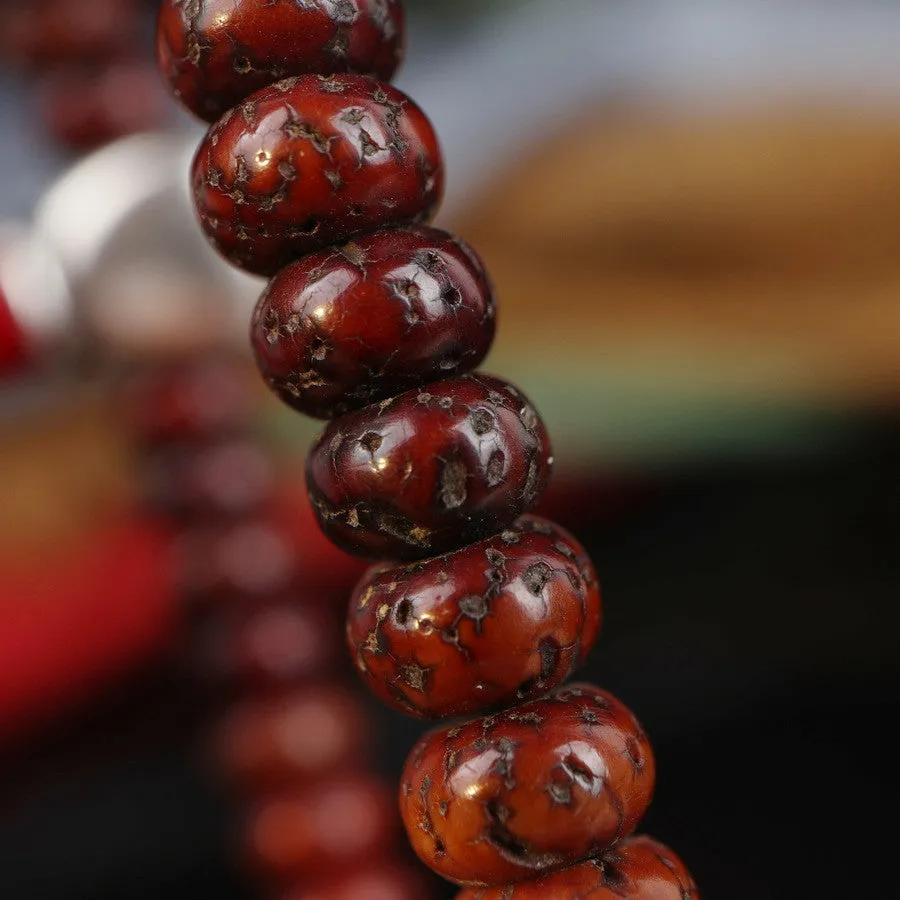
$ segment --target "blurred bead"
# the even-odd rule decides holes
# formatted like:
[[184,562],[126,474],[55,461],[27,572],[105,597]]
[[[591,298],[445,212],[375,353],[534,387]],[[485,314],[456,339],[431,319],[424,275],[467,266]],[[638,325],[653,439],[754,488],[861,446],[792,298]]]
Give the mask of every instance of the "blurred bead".
[[289,588],[298,574],[297,561],[293,553],[292,539],[279,522],[265,516],[246,518],[234,524],[214,524],[201,528],[193,528],[183,534],[176,547],[184,593],[189,600],[196,604],[239,602],[259,602]]
[[122,402],[132,428],[145,441],[165,443],[217,437],[243,430],[251,417],[253,399],[249,379],[241,367],[233,361],[211,360],[154,371],[137,379],[130,387]]
[[531,881],[503,887],[466,889],[457,895],[456,900],[568,900],[701,900],[696,885],[683,863],[670,849],[648,837],[640,836],[626,839],[613,851],[601,858]]
[[247,851],[254,868],[271,876],[284,879],[326,876],[384,854],[394,838],[396,815],[389,791],[375,778],[348,774],[298,791],[285,792],[265,801],[250,815],[247,832]]
[[198,653],[206,675],[256,690],[301,683],[327,674],[346,664],[346,652],[335,613],[340,606],[336,596],[332,605],[327,595],[310,594],[305,601],[292,602],[286,597],[274,602],[265,601],[260,608],[215,616]]
[[403,58],[405,21],[401,0],[343,0],[339,3],[273,2],[266,0],[163,0],[158,20],[157,51],[159,66],[176,96],[190,111],[211,122],[257,90],[289,76],[354,72],[389,81]]
[[195,158],[192,175],[194,199],[202,227],[212,244],[230,261],[250,272],[269,276],[301,256],[374,228],[427,222],[436,209],[443,191],[443,165],[436,135],[426,116],[410,99],[392,87],[359,75],[308,76],[286,79],[251,95],[240,107],[229,111],[210,130]]
[[279,272],[259,300],[251,328],[251,340],[261,374],[285,403],[307,415],[329,418],[436,380],[471,371],[481,363],[490,348],[495,330],[494,298],[482,264],[470,248],[444,232],[428,228],[386,230],[361,237],[337,251],[330,249],[309,255]]
[[44,76],[39,85],[38,104],[44,123],[52,137],[65,148],[75,152],[85,152],[129,135],[157,129],[166,117],[166,97],[160,86],[158,73],[151,64],[141,61],[105,62],[102,67],[89,69],[70,67],[55,68]]
[[216,729],[213,744],[218,765],[231,779],[247,789],[264,789],[288,784],[295,786],[352,764],[355,758],[363,758],[370,743],[367,723],[359,703],[349,691],[338,686],[319,684],[293,689],[286,693],[259,699],[248,699],[232,707]]
[[597,638],[601,614],[598,578],[582,547],[562,529],[542,519],[527,516],[499,535],[438,558],[404,567],[375,567],[361,582],[350,602],[347,630],[350,649],[365,680],[376,695],[387,704],[412,716],[441,718],[471,714],[541,696],[564,681],[583,660]]
[[36,66],[53,66],[72,61],[89,61],[115,54],[137,37],[138,9],[134,0],[22,0],[5,1],[0,4],[0,55],[14,62]]
[[377,861],[363,862],[360,869],[351,873],[336,873],[315,883],[299,886],[283,895],[279,900],[431,900],[432,896],[423,878],[403,864]]
[[401,811],[412,845],[423,861],[443,877],[463,885],[493,886],[531,879],[537,874],[567,867],[589,856],[601,854],[632,832],[648,807],[654,786],[655,764],[647,737],[630,711],[608,693],[589,685],[574,685],[514,709],[468,723],[431,732],[419,742],[407,762],[401,783]]
[[310,497],[324,532],[342,549],[362,556],[410,560],[443,553],[500,531],[535,504],[549,478],[552,462],[550,443],[543,423],[526,396],[503,380],[483,375],[467,375],[428,386],[349,414],[331,423],[313,446],[307,463],[307,482]]
[[276,475],[272,459],[266,451],[252,440],[228,439],[202,446],[176,446],[158,450],[146,461],[145,490],[150,506],[175,518],[234,517],[261,509],[272,496],[276,485]]
[[0,288],[0,378],[14,374],[25,367],[28,357],[25,337],[8,304]]

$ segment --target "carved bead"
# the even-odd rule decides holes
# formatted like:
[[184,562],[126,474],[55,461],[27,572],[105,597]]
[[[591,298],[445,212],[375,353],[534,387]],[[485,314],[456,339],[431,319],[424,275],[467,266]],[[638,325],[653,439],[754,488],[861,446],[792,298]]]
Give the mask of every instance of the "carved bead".
[[401,0],[227,0],[163,0],[158,20],[157,51],[159,66],[175,94],[186,107],[200,117],[212,121],[262,87],[289,76],[354,72],[389,81],[402,61],[405,35],[405,18]]
[[614,850],[600,859],[589,861],[535,880],[510,886],[489,888],[468,888],[458,894],[456,900],[577,900],[701,900],[696,884],[682,861],[667,847],[649,837],[637,836],[625,840]]
[[348,621],[348,643],[364,679],[380,699],[399,710],[418,717],[446,717],[466,715],[538,697],[562,683],[583,660],[597,638],[602,608],[596,574],[582,547],[560,527],[535,517],[525,517],[501,534],[440,557],[402,567],[376,567],[364,577],[351,600]]
[[309,495],[325,533],[342,549],[364,556],[410,560],[445,552],[502,530],[535,503],[548,480],[552,462],[550,442],[543,424],[527,397],[503,380],[479,374],[443,381],[363,409],[332,422],[315,443],[309,457],[307,471]]
[[605,852],[634,829],[649,805],[656,768],[647,738],[632,714],[611,695],[590,685],[572,685],[549,696],[493,716],[431,732],[419,742],[405,766],[400,793],[401,811],[412,845],[423,861],[445,878],[463,885],[491,886],[526,880]]
[[388,792],[380,782],[370,777],[347,774],[331,780],[322,781],[299,790],[285,791],[263,801],[250,815],[246,835],[246,851],[252,865],[262,872],[282,879],[323,876],[384,852],[391,843],[395,832],[395,811]]
[[245,701],[232,707],[218,726],[214,739],[214,752],[220,767],[236,782],[250,789],[262,789],[283,784],[293,785],[319,777],[343,766],[350,766],[368,741],[368,726],[359,704],[347,690],[326,684],[301,687],[283,694]]
[[210,129],[195,158],[192,175],[195,203],[202,226],[213,245],[229,260],[251,272],[270,276],[302,255],[345,240],[358,233],[384,227],[428,222],[436,209],[443,191],[443,166],[437,139],[428,118],[408,97],[390,86],[358,75],[304,76],[283,80],[250,96],[242,105],[228,112]]
[[446,233],[428,227],[382,231],[362,236],[347,246],[314,253],[280,271],[273,279],[257,305],[251,329],[251,340],[261,373],[282,400],[300,412],[326,419],[432,381],[473,370],[481,363],[490,348],[495,330],[495,301],[482,264],[472,250]]

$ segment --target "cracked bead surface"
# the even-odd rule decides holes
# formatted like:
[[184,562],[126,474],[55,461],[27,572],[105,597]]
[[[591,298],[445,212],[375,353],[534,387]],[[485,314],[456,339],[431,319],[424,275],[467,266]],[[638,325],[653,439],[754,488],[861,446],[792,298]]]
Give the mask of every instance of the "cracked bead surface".
[[491,346],[495,330],[495,307],[493,294],[481,261],[467,245],[442,231],[425,227],[382,231],[360,237],[348,245],[308,255],[279,272],[259,300],[251,328],[251,341],[261,374],[286,404],[308,415],[329,418],[435,380],[471,371],[481,363]]
[[405,17],[401,0],[163,0],[157,28],[157,56],[160,68],[178,99],[199,117],[212,121],[262,87],[292,75],[354,72],[389,81],[402,61],[405,35]]
[[347,632],[349,646],[364,679],[379,698],[400,711],[419,717],[447,717],[471,714],[537,697],[558,686],[581,664],[596,640],[600,625],[601,603],[597,576],[582,547],[561,528],[537,517],[524,517],[501,534],[440,557],[406,566],[376,566],[365,576],[350,601]]
[[614,850],[602,857],[544,877],[512,886],[487,888],[467,888],[457,895],[456,900],[596,900],[701,900],[696,884],[681,859],[666,846],[647,836],[636,836],[625,840]]
[[550,443],[544,426],[528,398],[505,381],[478,373],[440,382],[349,414],[329,424],[311,450],[306,468],[309,495],[324,532],[340,547],[363,557],[411,560],[446,552],[500,531],[533,506],[548,481],[552,462]]
[[426,223],[435,212],[443,192],[443,165],[436,135],[426,116],[408,97],[390,86],[359,75],[308,75],[283,80],[250,96],[242,105],[229,111],[211,128],[196,155],[192,170],[194,201],[207,239],[231,262],[251,272],[268,276],[305,254],[377,228]]
[[401,812],[411,843],[421,859],[443,877],[465,886],[493,886],[531,879],[537,874],[557,870],[604,852],[633,831],[650,804],[656,768],[647,736],[628,709],[604,690],[583,684],[560,689],[547,697],[495,715],[431,732],[419,742],[406,764],[400,790]]

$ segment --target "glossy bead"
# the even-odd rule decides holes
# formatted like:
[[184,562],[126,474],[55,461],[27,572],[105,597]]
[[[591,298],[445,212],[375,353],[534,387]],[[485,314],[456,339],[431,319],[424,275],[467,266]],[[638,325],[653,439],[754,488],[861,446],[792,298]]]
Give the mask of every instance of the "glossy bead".
[[212,121],[257,90],[288,76],[355,72],[390,81],[403,57],[406,22],[400,0],[250,0],[164,0],[160,10],[157,32],[157,54],[160,70],[183,105],[202,118]]
[[600,627],[601,603],[596,574],[582,547],[560,527],[535,517],[524,517],[501,534],[440,557],[402,567],[376,567],[364,577],[350,602],[347,632],[350,649],[365,680],[380,699],[399,710],[418,717],[446,717],[466,715],[538,697],[562,683],[584,659],[596,639]]
[[683,863],[669,848],[646,836],[637,836],[625,840],[614,850],[602,857],[538,879],[510,886],[487,888],[467,888],[457,895],[456,900],[568,900],[701,900],[693,879]]
[[282,879],[328,875],[382,854],[393,840],[396,820],[393,804],[385,786],[372,777],[347,774],[296,790],[285,791],[264,800],[250,813],[246,835],[246,850],[252,866],[261,872]]
[[478,374],[446,380],[349,414],[331,423],[313,446],[306,466],[309,495],[325,533],[340,547],[357,555],[410,560],[445,552],[502,530],[535,503],[548,479],[552,462],[550,444],[544,425],[526,396],[501,379]]
[[150,505],[172,517],[235,517],[261,508],[272,495],[276,485],[276,475],[272,459],[264,449],[251,440],[227,439],[204,447],[173,447],[158,451],[147,460],[146,491]]
[[194,200],[202,226],[211,243],[234,264],[256,274],[271,275],[302,255],[345,240],[358,233],[388,226],[428,222],[436,209],[443,191],[443,167],[437,139],[429,120],[411,100],[392,87],[360,75],[307,76],[285,79],[250,96],[241,106],[229,111],[210,129],[195,158],[192,173]]
[[369,743],[367,722],[358,702],[350,692],[335,685],[321,684],[297,688],[285,693],[258,699],[248,699],[232,707],[218,726],[214,738],[214,752],[220,768],[234,781],[251,790],[287,784],[295,785],[352,764]]
[[650,803],[656,769],[648,739],[633,715],[608,693],[589,685],[572,685],[543,698],[493,716],[433,731],[419,742],[405,766],[400,795],[401,811],[412,845],[423,861],[446,879],[465,885],[491,886],[526,880],[605,852],[634,829]]
[[284,402],[306,415],[328,418],[436,380],[471,371],[481,363],[491,346],[495,329],[494,297],[481,261],[468,246],[443,232],[427,227],[383,231],[361,236],[338,250],[320,251],[290,265],[275,276],[258,303],[251,327],[251,341],[261,374]]

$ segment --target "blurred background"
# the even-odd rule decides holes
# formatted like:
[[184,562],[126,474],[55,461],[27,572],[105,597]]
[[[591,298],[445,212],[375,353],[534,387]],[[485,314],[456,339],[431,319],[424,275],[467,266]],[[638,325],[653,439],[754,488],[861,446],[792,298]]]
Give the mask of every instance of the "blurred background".
[[[450,186],[439,224],[460,232],[484,256],[498,288],[502,328],[488,367],[523,386],[545,416],[556,446],[557,475],[544,510],[576,533],[594,556],[605,591],[605,631],[583,674],[626,700],[648,728],[659,758],[658,796],[643,828],[677,849],[710,900],[892,896],[895,770],[875,752],[900,709],[900,428],[900,7],[882,0],[631,0],[410,0],[409,57],[397,82],[429,112],[445,144]],[[245,345],[246,322],[261,283],[233,273],[203,245],[186,199],[186,164],[202,130],[176,111],[158,83],[152,60],[153,1],[0,0],[0,707],[0,897],[28,900],[273,897],[252,864],[261,827],[246,803],[247,724],[228,718],[247,704],[247,677],[289,683],[304,730],[333,736],[329,748],[305,747],[312,760],[334,755],[334,773],[387,792],[422,726],[376,707],[357,687],[334,633],[358,568],[318,538],[302,497],[302,458],[317,426],[281,410],[257,385]],[[406,860],[394,837],[383,893],[340,894],[370,900],[451,896]],[[353,711],[338,722],[307,693],[337,689]],[[229,515],[191,518],[179,504],[188,495]],[[286,652],[301,647],[311,669],[286,674]],[[394,821],[368,810],[375,832],[393,834]],[[309,762],[317,786],[333,777]]]

